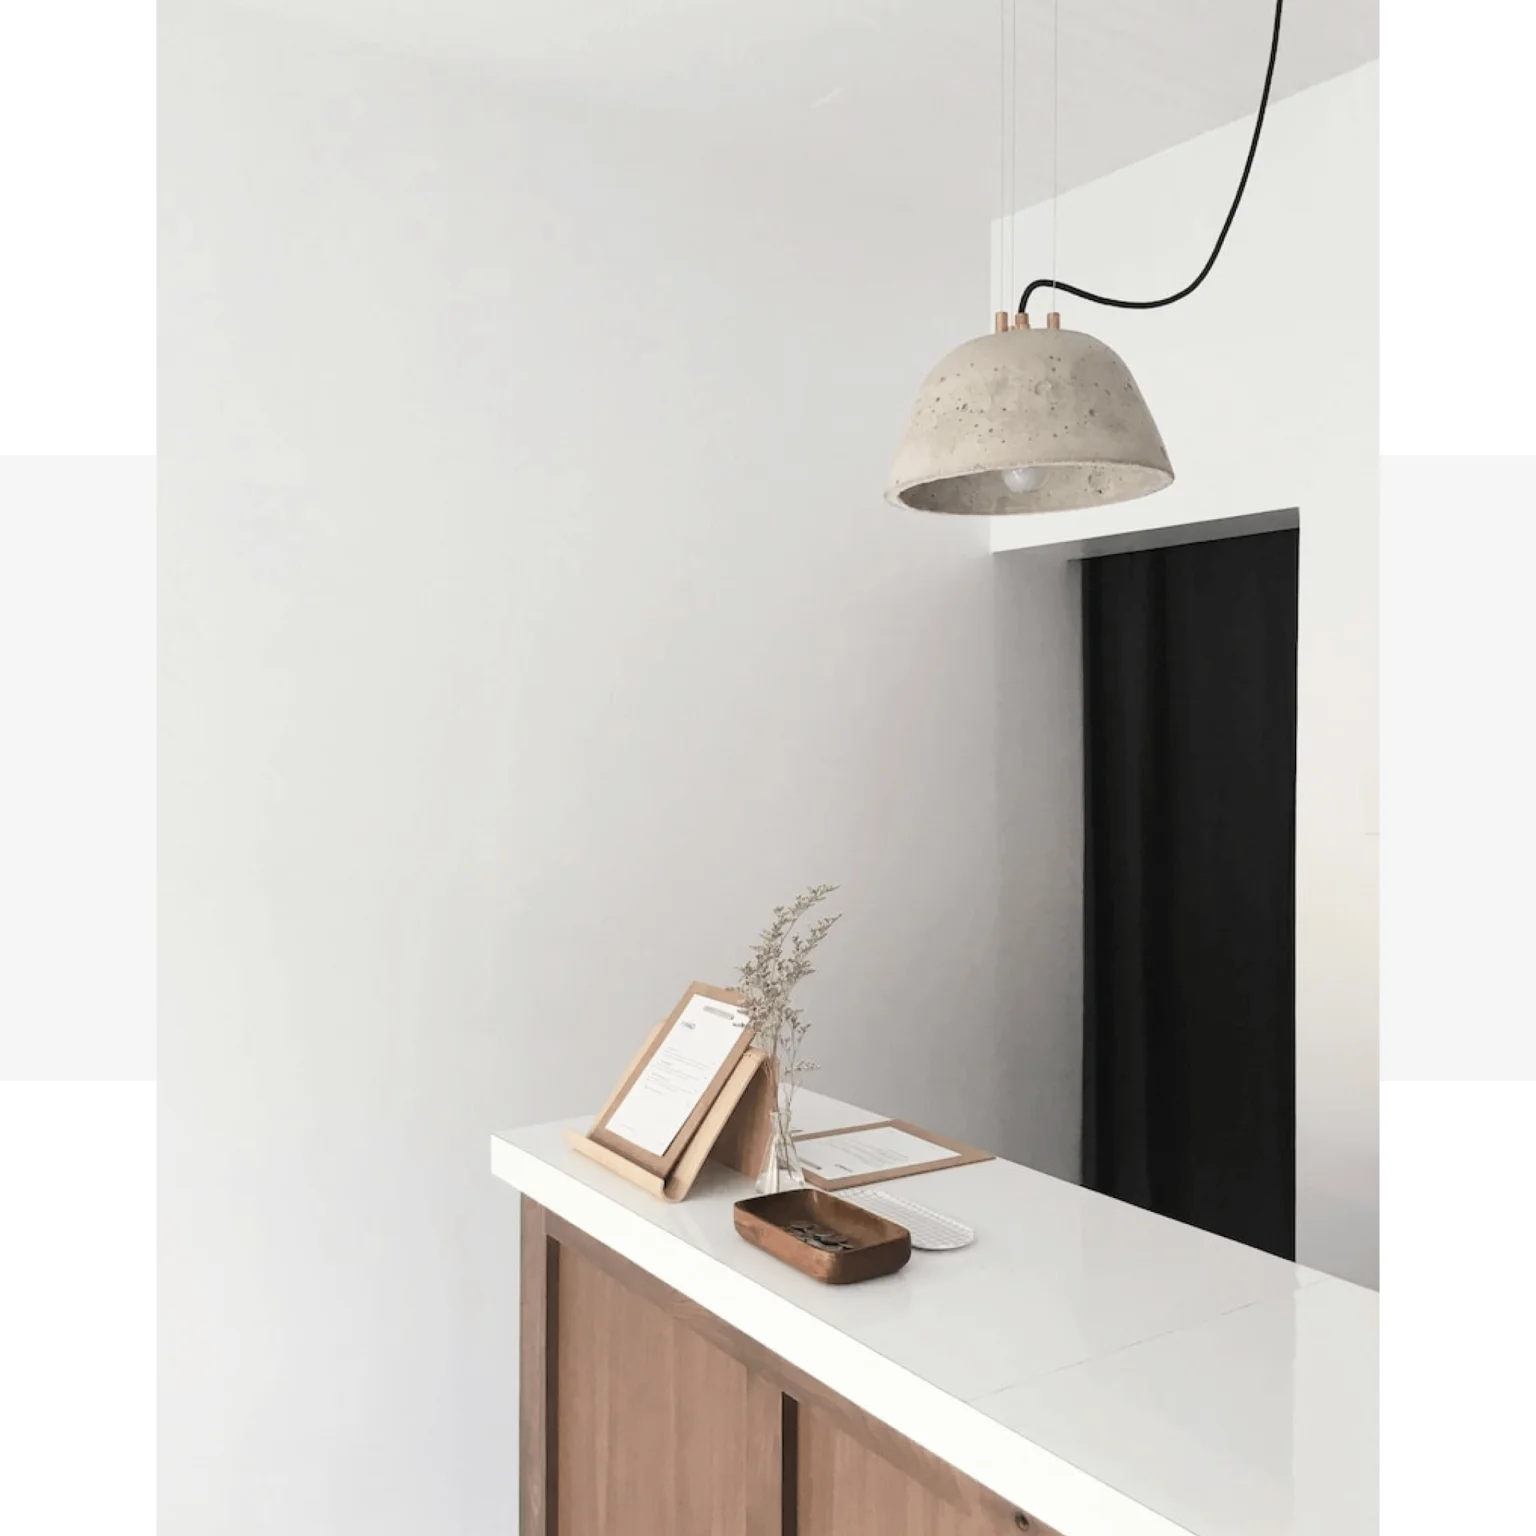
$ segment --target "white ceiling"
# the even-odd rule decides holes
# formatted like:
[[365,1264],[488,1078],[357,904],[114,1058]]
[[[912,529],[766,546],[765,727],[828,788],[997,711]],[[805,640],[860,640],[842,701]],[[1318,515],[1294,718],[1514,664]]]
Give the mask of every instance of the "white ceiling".
[[[1001,0],[258,0],[263,7],[394,48],[453,61],[585,106],[625,106],[689,119],[723,145],[819,165],[829,177],[897,184],[925,209],[940,205],[984,217],[999,211]],[[1060,185],[1073,186],[1254,111],[1260,91],[1273,13],[1271,0],[1054,0],[1060,15]],[[1288,0],[1275,91],[1285,96],[1372,59],[1377,53],[1377,0]],[[1008,0],[1018,5],[1017,208],[1050,195],[1052,0]]]

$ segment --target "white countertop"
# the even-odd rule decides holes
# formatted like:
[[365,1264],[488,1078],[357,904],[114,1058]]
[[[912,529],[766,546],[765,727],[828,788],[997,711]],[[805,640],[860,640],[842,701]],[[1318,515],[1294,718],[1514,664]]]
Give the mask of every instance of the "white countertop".
[[[889,1189],[974,1226],[977,1242],[954,1252],[917,1252],[899,1274],[846,1288],[819,1285],[746,1243],[733,1230],[731,1203],[752,1192],[750,1181],[710,1163],[685,1202],[665,1204],[568,1149],[561,1131],[590,1125],[590,1116],[493,1136],[493,1173],[967,1474],[1070,1536],[1367,1536],[1377,1528],[1377,1294],[1000,1159],[900,1180]],[[810,1130],[882,1118],[803,1090],[796,1098],[797,1129]]]

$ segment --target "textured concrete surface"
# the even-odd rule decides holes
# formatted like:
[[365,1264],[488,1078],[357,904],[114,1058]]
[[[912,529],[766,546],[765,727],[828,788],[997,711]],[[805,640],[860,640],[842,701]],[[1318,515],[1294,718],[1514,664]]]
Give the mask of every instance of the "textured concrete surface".
[[[945,357],[925,379],[893,468],[888,499],[915,509],[960,514],[1050,512],[1131,500],[1168,486],[1173,471],[1153,418],[1128,367],[1114,351],[1084,332],[1046,329],[997,332],[966,342]],[[1012,490],[1002,472],[1024,465],[1042,466],[1046,472],[1038,487]]]

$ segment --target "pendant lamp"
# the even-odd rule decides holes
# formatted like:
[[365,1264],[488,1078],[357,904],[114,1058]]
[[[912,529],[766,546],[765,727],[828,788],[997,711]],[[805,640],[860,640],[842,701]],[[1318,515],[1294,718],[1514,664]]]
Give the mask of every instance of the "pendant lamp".
[[1210,273],[1233,222],[1253,165],[1268,103],[1278,49],[1283,0],[1276,0],[1268,65],[1247,158],[1229,212],[1203,269],[1174,295],[1148,300],[1113,299],[1055,279],[1035,279],[1023,290],[1016,315],[996,314],[993,333],[965,342],[943,358],[924,381],[895,458],[885,498],[893,504],[928,512],[986,515],[1061,511],[1108,505],[1148,495],[1173,483],[1173,469],[1154,419],[1127,365],[1111,348],[1085,332],[1063,329],[1054,308],[1041,329],[1031,327],[1027,309],[1035,289],[1046,286],[1096,304],[1129,309],[1159,309],[1190,295]]
[[1157,427],[1129,369],[1115,351],[1086,333],[1061,329],[1000,328],[996,333],[968,341],[947,355],[925,380],[894,463],[888,496],[893,502],[922,511],[969,514],[1057,511],[1124,501],[1159,490],[1172,482],[1173,472]]

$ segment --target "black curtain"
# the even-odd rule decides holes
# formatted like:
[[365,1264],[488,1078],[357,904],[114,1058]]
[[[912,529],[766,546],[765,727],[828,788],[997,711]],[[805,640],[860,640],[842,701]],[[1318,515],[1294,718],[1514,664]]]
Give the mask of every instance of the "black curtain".
[[1084,1179],[1093,1188],[1288,1258],[1294,1256],[1295,1140],[1294,1047],[1294,828],[1298,534],[1284,531],[1093,559],[1083,565],[1086,804],[1085,899]]

